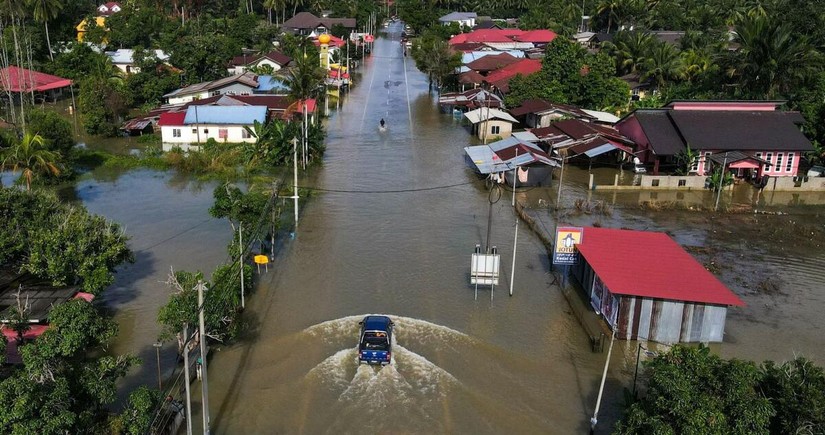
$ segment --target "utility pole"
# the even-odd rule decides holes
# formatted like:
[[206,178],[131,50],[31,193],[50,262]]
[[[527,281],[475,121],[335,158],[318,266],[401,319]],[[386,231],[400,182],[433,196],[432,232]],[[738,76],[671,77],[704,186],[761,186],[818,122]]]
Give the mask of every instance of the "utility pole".
[[715,202],[714,211],[717,211],[719,202],[720,201],[721,193],[724,188],[724,181],[728,152],[726,152],[724,158],[720,176],[719,183],[716,200]]
[[295,227],[297,230],[298,218],[298,193],[297,170],[297,149],[298,139],[294,137],[292,141],[293,146],[293,150],[294,182],[293,188],[294,188],[293,196],[294,202],[294,217]]
[[187,435],[192,435],[193,430],[192,425],[191,399],[190,384],[189,359],[189,343],[188,324],[184,324],[183,331],[184,344],[183,348],[184,358],[184,372],[185,380],[186,402],[186,413]]
[[598,414],[600,406],[607,373],[612,352],[613,345],[615,340],[615,325],[613,325],[613,332],[611,338],[611,342],[609,348],[603,372],[603,376],[601,382],[598,394],[597,401],[595,409],[594,414],[590,421],[591,425],[590,431],[591,435],[593,434],[598,421]]
[[244,275],[244,251],[245,251],[242,239],[242,220],[239,223],[239,253],[240,275],[240,280],[242,309],[245,308]]
[[207,368],[207,358],[206,337],[204,313],[204,299],[203,292],[205,287],[202,280],[199,280],[197,285],[198,291],[199,323],[200,352],[201,358],[202,384],[203,429],[204,435],[209,435],[210,431],[209,426],[210,420],[209,416],[208,397]]
[[[515,219],[515,234],[514,239],[513,254],[510,277],[510,283],[509,296],[513,296],[515,268],[519,222],[519,216],[515,209],[515,201],[518,166],[516,165],[514,159],[513,180],[513,186],[512,205],[514,209]],[[515,160],[518,156],[518,147],[516,147]]]
[[157,370],[158,386],[159,391],[162,391],[161,371],[160,360],[159,351],[162,346],[162,342],[157,342],[153,343],[153,345],[156,349],[157,366]]

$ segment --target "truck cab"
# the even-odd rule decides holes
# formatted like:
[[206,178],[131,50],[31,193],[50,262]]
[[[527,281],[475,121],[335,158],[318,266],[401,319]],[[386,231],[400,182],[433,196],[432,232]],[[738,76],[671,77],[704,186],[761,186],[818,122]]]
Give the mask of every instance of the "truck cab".
[[369,364],[386,365],[391,362],[392,350],[392,336],[394,324],[388,316],[366,316],[360,323],[361,326],[359,338],[358,352],[359,362]]

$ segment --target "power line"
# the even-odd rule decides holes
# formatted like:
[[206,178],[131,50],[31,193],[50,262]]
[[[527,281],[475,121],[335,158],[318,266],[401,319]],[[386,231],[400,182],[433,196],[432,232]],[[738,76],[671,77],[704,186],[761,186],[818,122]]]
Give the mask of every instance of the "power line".
[[355,190],[333,189],[329,189],[307,186],[299,186],[300,189],[332,193],[370,194],[395,193],[408,193],[437,190],[446,189],[475,184],[475,180],[468,182],[448,185],[436,186],[423,188],[409,189],[379,190]]

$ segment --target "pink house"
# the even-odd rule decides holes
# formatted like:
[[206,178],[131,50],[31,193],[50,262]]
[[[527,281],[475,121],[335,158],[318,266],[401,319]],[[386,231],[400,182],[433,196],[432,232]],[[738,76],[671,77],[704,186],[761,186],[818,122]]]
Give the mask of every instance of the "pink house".
[[658,174],[661,166],[675,167],[677,156],[689,148],[698,155],[689,171],[698,175],[709,175],[712,166],[724,165],[726,169],[734,171],[735,175],[752,179],[761,179],[763,175],[776,176],[796,176],[800,159],[804,153],[813,150],[812,143],[801,133],[799,126],[805,121],[799,112],[789,112],[777,110],[784,101],[674,101],[660,109],[637,109],[621,119],[616,126],[621,133],[635,142],[640,150],[637,156],[643,163],[652,165],[654,173]]

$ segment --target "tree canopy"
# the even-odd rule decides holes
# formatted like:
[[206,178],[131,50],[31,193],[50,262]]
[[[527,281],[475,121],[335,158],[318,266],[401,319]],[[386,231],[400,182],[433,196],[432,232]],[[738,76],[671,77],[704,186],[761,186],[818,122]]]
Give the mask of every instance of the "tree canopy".
[[825,372],[803,356],[782,364],[767,362],[759,366],[752,362],[734,359],[726,360],[711,353],[708,347],[676,346],[645,364],[647,376],[642,380],[642,390],[647,392],[640,398],[632,400],[623,417],[617,425],[615,433],[620,435],[639,434],[779,434],[822,433],[825,429]]

